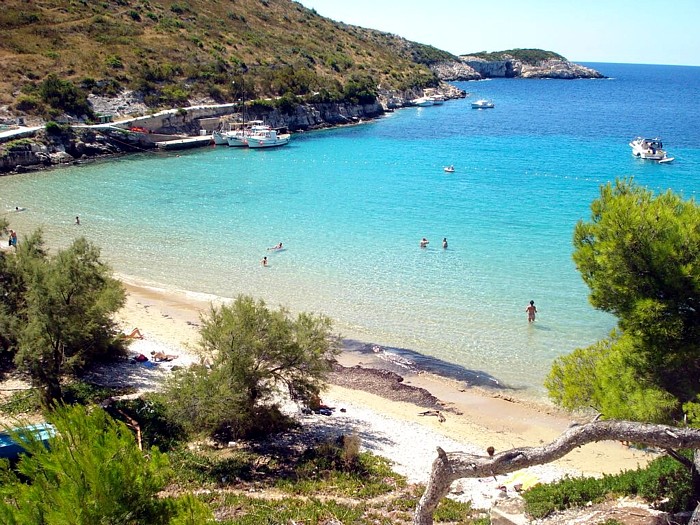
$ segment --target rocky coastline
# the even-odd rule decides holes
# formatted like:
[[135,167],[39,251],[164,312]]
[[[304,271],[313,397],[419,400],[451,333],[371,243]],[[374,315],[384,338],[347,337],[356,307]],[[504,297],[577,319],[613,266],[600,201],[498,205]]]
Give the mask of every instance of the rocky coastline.
[[[157,142],[188,137],[208,135],[223,122],[240,120],[240,106],[236,104],[219,104],[206,100],[190,101],[190,107],[152,113],[135,92],[125,92],[116,97],[102,97],[90,96],[89,100],[96,114],[111,116],[113,121],[98,125],[86,125],[66,116],[62,124],[48,130],[44,121],[37,121],[0,133],[0,175],[24,172],[82,163],[97,158],[157,149]],[[262,120],[273,128],[299,132],[357,124],[379,118],[387,112],[412,105],[410,101],[426,94],[440,94],[448,99],[463,98],[466,92],[442,81],[437,88],[422,90],[411,90],[401,93],[381,91],[373,104],[353,104],[345,102],[303,103],[285,111],[270,104],[253,104],[246,107],[246,119]],[[5,114],[5,122],[24,121],[24,117]]]
[[554,58],[541,61],[536,64],[529,64],[512,57],[506,57],[502,60],[487,60],[473,56],[464,55],[459,57],[459,61],[449,61],[437,63],[430,67],[442,82],[480,80],[490,78],[537,78],[560,79],[597,79],[606,78],[603,74],[591,68],[565,60]]

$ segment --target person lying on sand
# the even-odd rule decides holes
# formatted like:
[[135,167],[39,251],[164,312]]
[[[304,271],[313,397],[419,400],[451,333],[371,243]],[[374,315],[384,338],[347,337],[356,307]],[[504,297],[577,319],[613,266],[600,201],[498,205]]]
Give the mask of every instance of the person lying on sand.
[[159,351],[158,352],[154,351],[151,351],[151,356],[153,361],[171,361],[178,358],[178,356],[177,355],[167,354],[163,352]]
[[127,334],[123,334],[123,337],[129,339],[143,339],[143,336],[138,328],[134,328],[131,333]]

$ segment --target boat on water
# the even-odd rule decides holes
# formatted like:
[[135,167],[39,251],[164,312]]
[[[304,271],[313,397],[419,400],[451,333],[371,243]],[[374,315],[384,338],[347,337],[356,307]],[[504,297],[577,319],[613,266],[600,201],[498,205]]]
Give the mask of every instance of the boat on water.
[[443,95],[439,94],[435,94],[428,97],[433,101],[433,105],[440,105],[444,103],[446,99]]
[[249,148],[253,148],[255,149],[282,146],[289,143],[291,135],[288,133],[280,133],[276,130],[267,128],[269,129],[255,131],[246,137],[246,142]]
[[229,132],[222,129],[213,130],[211,139],[213,140],[215,145],[227,145],[227,135]]
[[262,131],[267,131],[271,129],[270,126],[265,125],[262,120],[250,120],[247,124],[243,123],[236,129],[232,130],[226,134],[227,143],[231,147],[248,147],[247,139],[251,134]]
[[455,169],[453,165],[448,166],[444,167],[444,171],[450,173],[454,173],[455,171]]
[[421,98],[416,98],[411,101],[412,105],[420,107],[425,107],[434,105],[434,100],[430,97],[419,97]]
[[496,106],[495,105],[492,101],[484,99],[480,99],[471,103],[471,107],[474,109],[484,109],[493,108]]
[[628,144],[632,149],[633,156],[648,160],[656,161],[660,163],[667,163],[673,161],[675,157],[669,157],[667,152],[663,148],[663,143],[658,137],[653,139],[640,137],[637,137]]

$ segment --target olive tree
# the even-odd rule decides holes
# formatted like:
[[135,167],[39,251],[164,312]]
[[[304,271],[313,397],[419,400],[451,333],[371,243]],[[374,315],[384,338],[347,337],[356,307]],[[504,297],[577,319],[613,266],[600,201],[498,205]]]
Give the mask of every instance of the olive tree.
[[270,310],[262,300],[256,301],[248,296],[239,296],[232,303],[218,307],[212,306],[207,315],[202,316],[199,348],[208,365],[195,365],[174,375],[165,390],[171,414],[190,431],[202,431],[210,433],[221,431],[234,436],[252,435],[273,431],[275,418],[279,418],[277,395],[282,391],[295,399],[308,400],[319,393],[334,356],[338,351],[338,341],[331,333],[331,321],[325,316],[301,313],[294,317],[284,308]]
[[621,418],[651,422],[681,422],[685,419],[700,423],[697,416],[700,387],[700,209],[694,199],[686,200],[670,191],[656,195],[626,179],[601,187],[600,197],[591,204],[591,221],[579,221],[574,232],[574,261],[590,291],[592,306],[618,317],[617,328],[607,339],[557,359],[546,381],[546,386],[553,400],[570,409],[593,406],[608,418]]

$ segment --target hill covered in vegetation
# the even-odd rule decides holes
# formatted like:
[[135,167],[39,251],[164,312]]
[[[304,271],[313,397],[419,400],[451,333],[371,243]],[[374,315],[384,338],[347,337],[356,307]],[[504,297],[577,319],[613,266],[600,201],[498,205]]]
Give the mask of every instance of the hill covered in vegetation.
[[143,94],[145,102],[152,107],[177,106],[193,100],[228,102],[239,98],[278,97],[287,94],[329,101],[341,100],[372,93],[378,88],[399,91],[438,85],[438,78],[426,65],[439,61],[457,59],[451,54],[389,34],[332,21],[290,0],[34,0],[4,0],[0,16],[0,68],[4,73],[0,79],[0,104],[15,112],[40,113],[47,110],[44,90],[48,79],[64,98],[74,98],[78,107],[88,93],[110,96],[125,90],[134,90]]

